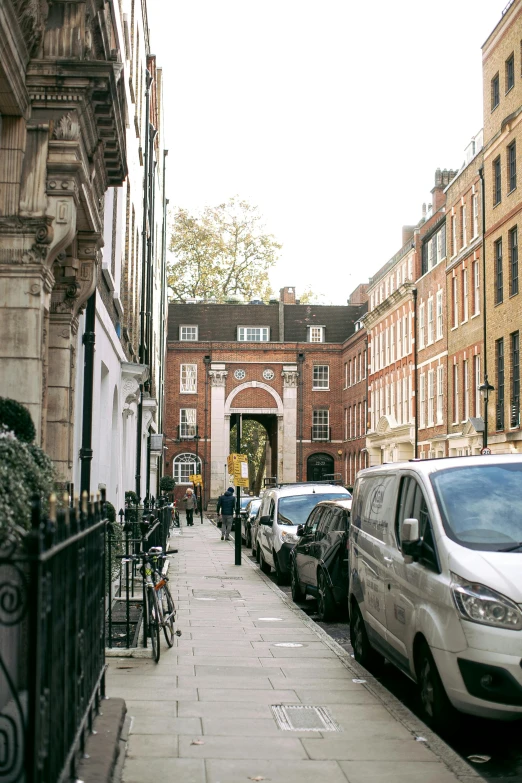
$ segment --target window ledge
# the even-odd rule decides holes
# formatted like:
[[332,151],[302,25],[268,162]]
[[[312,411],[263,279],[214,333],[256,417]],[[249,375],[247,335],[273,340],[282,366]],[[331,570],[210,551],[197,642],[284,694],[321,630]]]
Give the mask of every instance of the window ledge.
[[477,317],[481,315],[480,311],[476,313],[475,313],[472,315],[470,320],[472,320]]
[[322,387],[318,388],[316,387],[312,387],[312,391],[330,391],[330,390],[329,386],[328,388]]
[[180,394],[187,395],[193,394],[191,395],[197,394],[197,391],[180,391]]
[[457,326],[453,326],[450,331],[456,331],[454,330],[458,329],[458,324]]
[[461,325],[462,325],[468,322],[469,319],[467,317],[466,319],[462,320],[460,324]]
[[518,295],[519,293],[519,291],[516,291],[518,292],[509,295],[509,299],[511,299]]
[[517,186],[515,185],[516,186],[509,191],[508,190],[507,196],[509,196],[514,193],[517,189]]

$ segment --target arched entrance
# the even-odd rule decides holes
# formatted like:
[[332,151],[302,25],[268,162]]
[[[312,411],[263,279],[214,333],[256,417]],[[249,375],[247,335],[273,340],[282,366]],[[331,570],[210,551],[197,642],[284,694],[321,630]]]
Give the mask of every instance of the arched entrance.
[[331,455],[323,453],[317,453],[309,456],[307,460],[307,481],[319,481],[323,480],[325,476],[331,477],[334,472],[334,460]]

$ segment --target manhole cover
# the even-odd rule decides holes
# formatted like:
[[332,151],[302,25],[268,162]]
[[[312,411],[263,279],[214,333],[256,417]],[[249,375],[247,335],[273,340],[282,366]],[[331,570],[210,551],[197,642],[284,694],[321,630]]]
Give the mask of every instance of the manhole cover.
[[321,706],[301,705],[271,705],[271,709],[274,717],[279,728],[283,730],[296,731],[311,731],[324,732],[329,731],[340,732],[341,728],[332,718],[327,708]]
[[203,578],[207,579],[211,579],[230,580],[242,580],[243,578],[244,577],[236,576],[223,576],[213,575],[211,576],[206,576]]
[[307,646],[301,643],[287,642],[283,642],[281,643],[276,643],[272,646],[278,647],[291,648],[297,648]]
[[204,598],[210,599],[223,598],[235,598],[240,597],[239,591],[233,590],[226,590],[221,590],[212,591],[200,590],[193,590],[193,597],[201,599]]

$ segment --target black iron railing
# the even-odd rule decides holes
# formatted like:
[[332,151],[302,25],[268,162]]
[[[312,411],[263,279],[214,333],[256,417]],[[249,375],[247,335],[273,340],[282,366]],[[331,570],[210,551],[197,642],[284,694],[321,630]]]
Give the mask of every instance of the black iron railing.
[[515,397],[511,402],[511,408],[510,425],[512,428],[516,428],[520,426],[520,401],[518,397]]
[[88,502],[85,496],[81,507],[65,508],[54,513],[54,502],[49,516],[42,515],[39,498],[33,501],[31,531],[8,534],[0,548],[0,779],[9,783],[57,783],[76,778],[77,761],[85,746],[85,741],[104,693],[105,654],[104,625],[104,578],[106,521],[102,502]]
[[504,404],[505,403],[501,402],[496,404],[496,430],[504,430]]

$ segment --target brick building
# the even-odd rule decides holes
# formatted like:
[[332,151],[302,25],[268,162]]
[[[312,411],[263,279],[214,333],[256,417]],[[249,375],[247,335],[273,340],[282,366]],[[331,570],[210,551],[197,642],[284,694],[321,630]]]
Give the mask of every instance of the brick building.
[[479,388],[482,382],[483,322],[482,214],[480,170],[483,164],[482,131],[466,147],[464,165],[446,190],[446,226],[448,241],[448,257],[446,266],[447,336],[448,360],[447,391],[447,453],[450,457],[480,453],[483,435],[482,403]]
[[429,215],[416,232],[416,250],[420,248],[420,277],[416,280],[417,300],[417,331],[415,337],[417,348],[416,358],[417,418],[417,456],[421,458],[432,458],[446,456],[447,411],[446,398],[447,346],[446,265],[447,251],[446,200],[445,189],[454,177],[456,171],[436,170],[435,185],[431,192],[433,201]]
[[165,416],[166,454],[164,472],[174,477],[182,491],[191,473],[202,471],[206,500],[217,497],[229,483],[226,466],[229,449],[229,434],[239,415],[261,422],[267,430],[269,443],[269,464],[266,472],[282,481],[311,480],[335,473],[343,475],[345,461],[343,446],[344,347],[366,309],[364,287],[356,292],[353,302],[343,306],[298,304],[294,288],[281,289],[280,300],[268,303],[230,304],[198,303],[169,305]]
[[522,53],[521,44],[522,0],[515,0],[505,10],[501,19],[483,46],[484,140],[484,176],[486,229],[484,246],[486,271],[486,352],[484,356],[484,371],[495,388],[489,399],[488,418],[489,444],[494,452],[522,451],[522,432],[520,428],[520,332],[521,320],[520,289],[518,269],[518,229],[522,222],[522,205],[517,176],[517,166],[522,146]]
[[343,480],[346,485],[353,487],[358,470],[368,466],[368,453],[366,447],[366,439],[368,408],[368,336],[362,321],[358,321],[355,325],[356,332],[343,344],[343,366],[344,370],[343,391],[343,408],[344,426],[343,445],[344,455]]

